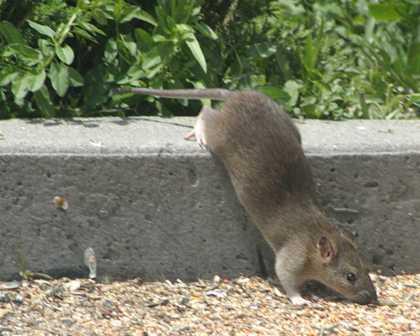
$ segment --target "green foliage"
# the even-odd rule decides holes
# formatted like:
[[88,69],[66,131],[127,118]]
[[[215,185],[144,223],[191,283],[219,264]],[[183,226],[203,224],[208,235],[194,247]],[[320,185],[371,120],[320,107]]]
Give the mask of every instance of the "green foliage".
[[138,0],[48,0],[24,1],[0,0],[0,118],[17,117],[36,117],[159,114],[163,115],[196,113],[200,104],[185,101],[163,100],[129,94],[113,94],[112,89],[121,86],[134,86],[164,88],[202,87],[251,88],[262,91],[287,106],[293,115],[299,117],[334,119],[359,118],[412,118],[420,111],[420,0],[385,0],[379,1],[357,0],[231,0],[156,0],[147,2]]
[[420,23],[420,1],[413,0],[372,2],[365,0],[351,1],[347,0],[321,1],[278,0],[265,2],[266,8],[257,5],[249,10],[238,8],[234,9],[234,16],[221,32],[220,41],[227,42],[228,76],[224,76],[224,83],[235,87],[277,87],[278,97],[284,97],[284,93],[289,94],[283,101],[294,115],[300,117],[337,119],[354,118],[403,118],[414,117],[419,110],[420,74],[417,67],[420,57],[418,46]]

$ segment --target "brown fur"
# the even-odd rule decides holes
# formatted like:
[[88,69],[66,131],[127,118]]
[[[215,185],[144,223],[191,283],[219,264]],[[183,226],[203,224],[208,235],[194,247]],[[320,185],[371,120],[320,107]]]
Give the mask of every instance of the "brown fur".
[[[273,249],[276,256],[276,272],[285,290],[294,303],[303,303],[298,290],[307,279],[320,281],[348,298],[361,303],[368,303],[377,300],[376,292],[354,244],[349,236],[342,233],[328,221],[316,200],[314,183],[310,167],[302,149],[300,134],[290,118],[281,108],[266,96],[253,91],[233,92],[217,89],[211,90],[175,90],[169,91],[149,90],[153,95],[169,97],[215,98],[226,101],[220,111],[205,108],[199,117],[202,123],[206,145],[223,163],[230,177],[240,202]],[[353,283],[348,280],[349,271],[358,279]],[[144,88],[136,93],[147,93]]]

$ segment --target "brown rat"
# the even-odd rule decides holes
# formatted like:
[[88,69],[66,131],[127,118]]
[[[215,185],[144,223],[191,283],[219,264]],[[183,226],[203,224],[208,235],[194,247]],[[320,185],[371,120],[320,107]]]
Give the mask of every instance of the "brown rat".
[[252,91],[235,92],[219,89],[180,90],[160,90],[136,88],[123,90],[128,92],[172,98],[207,99],[225,100],[220,110],[203,108],[196,123],[194,132],[198,142],[206,147],[222,161],[230,177],[240,202],[272,248],[275,254],[275,271],[292,304],[308,303],[299,293],[304,282],[311,280],[319,281],[349,299],[362,304],[377,302],[376,291],[354,243],[350,237],[330,223],[316,202],[314,183],[310,167],[303,151],[299,132],[288,115],[278,105],[265,95]]

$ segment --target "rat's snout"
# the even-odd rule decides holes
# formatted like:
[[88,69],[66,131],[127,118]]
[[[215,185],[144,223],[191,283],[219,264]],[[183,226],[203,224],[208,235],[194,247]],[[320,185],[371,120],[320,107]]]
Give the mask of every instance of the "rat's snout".
[[368,274],[366,280],[364,283],[363,289],[362,289],[357,293],[356,298],[354,301],[360,304],[377,304],[379,303],[377,295],[376,289],[369,275]]
[[377,304],[378,302],[378,298],[375,289],[374,289],[370,291],[366,290],[364,290],[359,293],[358,297],[355,301],[360,304]]

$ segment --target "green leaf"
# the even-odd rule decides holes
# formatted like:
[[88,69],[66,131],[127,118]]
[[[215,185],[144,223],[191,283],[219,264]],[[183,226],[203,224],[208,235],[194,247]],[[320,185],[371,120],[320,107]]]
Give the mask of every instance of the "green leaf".
[[35,92],[33,98],[38,108],[41,112],[44,117],[54,116],[54,105],[52,104],[50,96],[48,90],[45,85],[41,88],[41,89]]
[[410,72],[414,74],[420,74],[420,42],[416,42],[418,43],[413,43],[410,47],[408,53],[408,67]]
[[35,92],[39,90],[44,84],[46,78],[46,74],[45,70],[43,70],[39,73],[34,75],[31,75],[30,80],[31,80],[31,84],[29,89],[31,92]]
[[105,26],[107,23],[108,19],[112,19],[112,16],[107,15],[107,13],[103,10],[99,8],[93,10],[92,14],[94,19],[102,26]]
[[136,56],[137,52],[137,44],[134,42],[125,37],[126,36],[121,35],[121,38],[117,40],[117,44],[120,51],[125,51],[129,54],[126,56],[130,55],[134,57]]
[[49,37],[52,38],[55,36],[55,32],[49,27],[48,26],[39,24],[30,20],[26,20],[31,28],[32,28],[41,34]]
[[64,97],[68,89],[70,83],[68,67],[61,63],[52,63],[50,67],[49,76],[52,85],[55,90],[60,97]]
[[205,58],[199,43],[196,38],[192,33],[189,38],[186,41],[186,43],[192,53],[194,57],[201,67],[206,74],[207,72],[207,66]]
[[84,100],[85,108],[88,109],[97,108],[95,107],[100,106],[106,102],[109,98],[108,93],[110,88],[106,86],[106,81],[107,69],[104,65],[100,64],[92,70],[87,73],[86,78],[86,83],[84,91]]
[[154,34],[153,37],[153,41],[159,43],[168,42],[169,40],[165,36],[158,34]]
[[399,14],[394,5],[390,2],[385,2],[381,3],[371,4],[369,6],[369,14],[373,17],[378,21],[384,22],[388,22],[399,21],[401,18],[400,14]]
[[105,32],[94,25],[88,22],[80,22],[79,24],[81,28],[82,28],[86,31],[94,34],[98,34],[101,35],[106,36],[106,34]]
[[57,46],[56,49],[56,54],[59,59],[64,63],[68,65],[69,65],[73,62],[74,58],[74,53],[72,49],[69,45],[65,45],[63,46]]
[[135,32],[135,38],[138,45],[141,46],[141,50],[147,50],[151,48],[154,44],[154,42],[152,36],[146,31],[140,28],[136,28],[134,34]]
[[194,32],[193,28],[189,25],[185,24],[175,24],[175,22],[174,22],[171,24],[175,26],[175,30],[181,35],[184,37],[182,38],[187,38],[192,37],[190,36],[194,34]]
[[143,69],[147,70],[154,67],[159,64],[161,64],[162,60],[161,57],[156,50],[152,50],[152,51],[148,53],[143,55],[143,60],[142,65]]
[[200,14],[201,10],[201,7],[197,6],[198,7],[193,8],[191,15],[192,13],[192,16],[196,16]]
[[16,29],[14,25],[7,21],[4,21],[0,22],[0,36],[4,36],[3,37],[8,44],[12,43],[25,44],[26,44],[21,34],[17,28]]
[[305,68],[309,71],[313,70],[315,67],[316,62],[317,58],[316,52],[311,34],[310,33],[307,37],[304,50],[303,61]]
[[166,19],[168,17],[165,13],[163,9],[159,6],[157,7],[155,7],[155,13],[157,18],[159,30],[160,30],[168,34],[170,34],[170,32],[167,26]]
[[412,95],[408,95],[407,98],[415,105],[419,108],[420,108],[420,94],[410,94]]
[[43,55],[49,57],[53,55],[54,51],[52,45],[49,40],[43,39],[38,39],[38,45],[39,49]]
[[259,89],[257,90],[272,98],[273,100],[278,101],[283,103],[287,103],[290,99],[291,98],[289,94],[283,89],[281,87],[273,86],[264,86],[256,88]]
[[134,87],[134,83],[138,81],[139,78],[145,77],[145,72],[143,68],[138,64],[135,64],[130,67],[126,73],[122,78],[118,79],[117,84],[120,85],[133,85]]
[[12,93],[13,93],[15,97],[15,101],[23,100],[22,99],[26,96],[30,89],[32,82],[31,74],[24,74],[20,76],[19,76],[13,81],[12,86]]
[[84,85],[84,79],[80,73],[76,70],[74,68],[68,67],[69,75],[70,86],[75,87],[79,87]]
[[305,69],[309,70],[311,67],[313,57],[313,42],[311,34],[309,34],[306,39],[302,54],[301,55],[301,59]]
[[155,19],[149,14],[143,10],[139,8],[135,8],[137,9],[129,11],[121,20],[120,23],[128,22],[135,18],[148,23],[154,26],[157,26],[157,23]]
[[137,64],[131,66],[127,72],[127,76],[131,79],[129,80],[136,80],[140,78],[145,76],[145,74],[144,69]]
[[146,78],[149,79],[153,78],[153,77],[161,71],[163,67],[163,64],[159,64],[158,66],[154,67],[154,68],[149,70],[146,74]]
[[260,58],[267,58],[271,56],[276,53],[277,49],[276,46],[273,45],[269,43],[256,43],[254,46],[255,50],[257,54]]
[[114,6],[113,10],[115,22],[116,21],[118,24],[121,20],[121,16],[123,9],[123,1],[121,0],[115,0],[114,2]]
[[16,56],[21,58],[29,62],[30,62],[31,65],[41,60],[42,55],[39,51],[26,45],[14,43],[7,46],[4,52],[3,51],[3,56],[7,57],[10,56]]
[[295,106],[299,97],[299,90],[304,86],[296,81],[290,80],[286,82],[284,86],[284,90],[290,97],[289,103],[288,101],[289,106]]
[[142,11],[142,12],[138,17],[138,19],[151,24],[151,25],[156,27],[157,25],[157,23],[153,16],[152,16],[148,13],[144,11]]
[[316,107],[317,107],[316,104],[306,104],[301,106],[302,111],[303,111],[305,116],[311,118],[318,119],[321,117],[321,113],[318,111]]
[[83,29],[78,27],[75,27],[73,30],[74,33],[87,40],[95,43],[99,43],[98,42],[90,33]]
[[104,55],[104,59],[106,63],[110,64],[117,58],[118,54],[118,47],[116,42],[113,38],[109,38],[107,42],[105,48]]
[[9,84],[16,79],[16,77],[20,74],[12,67],[6,67],[0,70],[0,87],[3,86],[5,86]]
[[216,40],[218,37],[216,33],[207,25],[205,24],[199,23],[195,25],[195,27],[199,32],[205,36],[214,40]]

